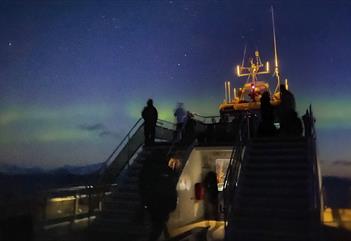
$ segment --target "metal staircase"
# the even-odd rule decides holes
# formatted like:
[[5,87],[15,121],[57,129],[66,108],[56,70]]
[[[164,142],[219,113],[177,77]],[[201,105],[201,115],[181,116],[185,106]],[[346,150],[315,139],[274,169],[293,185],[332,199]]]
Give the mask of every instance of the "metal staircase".
[[[99,182],[103,184],[113,183],[118,176],[121,171],[128,165],[138,151],[140,151],[144,143],[144,127],[143,120],[141,117],[133,126],[127,134],[118,145],[105,161],[103,166],[100,171],[101,175]],[[173,123],[166,121],[162,120],[158,120],[157,122],[155,135],[156,141],[167,142],[171,142],[173,138],[173,134],[175,129]]]
[[321,210],[320,179],[315,152],[315,137],[314,131],[301,138],[282,138],[282,137],[246,140],[246,145],[244,139],[237,142],[227,176],[226,195],[226,218],[227,222],[225,240],[230,241],[301,241],[312,241],[320,240]]
[[139,119],[106,160],[100,171],[101,175],[98,185],[106,185],[111,184],[110,195],[106,196],[102,203],[102,210],[90,226],[89,231],[85,240],[107,240],[130,241],[144,240],[147,236],[149,225],[142,220],[143,209],[139,192],[139,175],[144,163],[149,160],[152,161],[158,159],[166,160],[171,144],[173,137],[174,127],[173,123],[160,120],[157,122],[155,135],[156,141],[155,145],[149,146],[144,146],[144,128],[142,119]]
[[310,167],[307,160],[307,144],[305,139],[290,140],[275,139],[253,140],[248,146],[245,154],[243,166],[236,197],[234,200],[233,213],[230,222],[232,226],[232,240],[289,240],[293,241],[304,240],[313,240],[314,235],[311,233],[311,219],[309,189],[310,185],[309,174]]
[[148,238],[151,226],[150,222],[142,204],[139,187],[140,185],[139,178],[144,165],[166,161],[171,157],[175,157],[181,160],[185,163],[192,148],[192,143],[185,145],[178,145],[173,142],[174,124],[164,121],[158,121],[156,128],[156,144],[149,146],[144,146],[143,124],[140,119],[133,127],[113,152],[107,159],[104,166],[101,171],[101,176],[100,183],[107,184],[117,183],[117,185],[111,187],[111,194],[103,200],[101,213],[96,218],[92,224],[88,233],[89,235],[86,240],[144,241]]
[[149,221],[144,216],[144,210],[139,193],[139,176],[144,163],[153,162],[166,161],[170,145],[169,143],[162,143],[162,144],[146,147],[139,153],[129,168],[120,174],[117,186],[112,191],[111,195],[104,200],[101,214],[96,219],[91,228],[90,236],[90,240],[107,240],[130,241],[146,240],[147,239],[150,227]]

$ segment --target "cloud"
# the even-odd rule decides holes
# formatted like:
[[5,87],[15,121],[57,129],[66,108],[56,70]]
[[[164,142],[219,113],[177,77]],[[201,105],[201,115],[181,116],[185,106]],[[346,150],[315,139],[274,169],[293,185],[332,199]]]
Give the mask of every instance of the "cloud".
[[99,135],[101,137],[110,136],[116,138],[120,138],[121,135],[119,133],[112,131],[105,131],[107,130],[100,132]]
[[351,166],[351,161],[341,160],[337,160],[331,163],[334,165],[338,165],[347,166]]
[[120,136],[120,134],[114,131],[109,130],[103,123],[97,123],[93,124],[82,124],[78,126],[79,129],[90,132],[94,132],[98,133],[98,136],[102,137],[106,137],[108,136],[116,138],[119,138]]
[[97,124],[88,125],[90,124],[83,124],[79,125],[79,127],[80,129],[90,131],[104,130],[107,128],[103,125],[105,124],[99,123],[95,123]]

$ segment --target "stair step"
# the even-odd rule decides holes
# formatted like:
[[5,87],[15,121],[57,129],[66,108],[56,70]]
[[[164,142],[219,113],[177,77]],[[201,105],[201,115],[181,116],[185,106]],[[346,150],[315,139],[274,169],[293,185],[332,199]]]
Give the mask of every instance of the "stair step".
[[137,168],[133,167],[129,169],[127,173],[128,176],[131,177],[139,177],[140,172],[142,168],[143,167]]
[[305,155],[293,154],[295,155],[266,155],[254,156],[250,156],[250,153],[247,153],[245,157],[247,162],[247,163],[266,162],[268,163],[273,162],[292,163],[305,162],[307,158],[307,156]]
[[138,187],[137,183],[126,183],[128,184],[121,185],[116,189],[120,192],[139,192],[139,185]]
[[292,232],[297,233],[304,233],[308,232],[309,228],[309,221],[304,219],[295,220],[287,219],[282,219],[279,217],[266,217],[265,216],[261,217],[254,218],[248,217],[237,217],[232,220],[234,228],[235,226],[237,230],[249,229],[252,230],[263,230],[270,231],[279,230],[288,233]]
[[283,230],[274,229],[276,230],[270,230],[262,229],[264,230],[249,229],[246,229],[242,230],[234,230],[235,240],[238,241],[292,241],[312,241],[305,232],[298,233],[294,232],[286,232]]
[[257,151],[262,150],[282,149],[305,149],[306,147],[306,143],[282,143],[279,142],[275,143],[250,143],[247,148],[247,151],[253,150]]
[[133,209],[141,206],[141,201],[139,200],[123,200],[117,199],[119,200],[107,200],[103,202],[103,208],[107,207],[108,208],[113,208],[120,209],[124,208],[129,209]]
[[298,163],[290,162],[280,162],[276,163],[268,162],[256,162],[252,163],[246,163],[242,166],[247,170],[248,169],[256,170],[255,169],[264,171],[269,170],[273,170],[277,169],[282,170],[301,170],[305,169],[306,170],[310,167],[307,163],[303,163],[299,162]]
[[263,142],[265,143],[269,143],[273,142],[273,143],[277,142],[290,143],[302,142],[306,142],[306,138],[304,137],[256,137],[252,139],[251,138],[251,143],[259,143]]
[[234,207],[239,207],[237,208],[245,207],[243,208],[254,206],[265,208],[275,208],[273,207],[280,208],[284,207],[287,208],[298,208],[307,209],[309,206],[309,200],[305,198],[298,198],[288,199],[284,197],[255,197],[237,196],[237,201],[234,205]]
[[[100,222],[96,222],[95,224],[100,227],[104,228],[108,228],[112,226],[113,226],[116,228],[126,228],[134,226],[134,227],[139,228],[143,225],[143,224],[138,223],[137,220],[128,219],[122,218],[117,218],[111,217],[101,216],[96,220]],[[138,227],[139,225],[140,227]]]
[[265,179],[261,180],[255,179],[240,179],[239,181],[241,186],[242,185],[249,188],[254,187],[271,187],[290,188],[294,187],[297,188],[304,188],[308,186],[308,180],[304,179],[305,180],[287,179]]
[[[129,223],[131,224],[125,225],[114,222],[108,222],[107,220],[103,220],[105,221],[100,222],[95,225],[94,226],[94,233],[99,233],[103,235],[102,237],[105,237],[113,235],[114,239],[111,240],[127,240],[132,241],[137,240],[141,237],[145,236],[145,234],[149,232],[150,228],[150,227],[143,224]],[[102,240],[106,240],[104,239],[99,239]]]
[[117,192],[119,191],[112,193],[110,197],[110,199],[115,200],[119,199],[123,200],[126,199],[134,201],[139,200],[140,200],[140,196],[138,192]]
[[295,153],[307,153],[306,147],[293,147],[295,146],[288,148],[289,147],[279,148],[269,148],[261,149],[263,148],[255,149],[251,147],[247,148],[246,151],[247,152],[254,156],[259,155],[269,154],[272,155],[280,154]]
[[126,176],[125,182],[129,184],[132,183],[137,183],[139,180],[139,176],[135,175],[133,176]]
[[308,177],[309,173],[305,170],[264,170],[266,171],[248,169],[244,169],[242,172],[242,175],[246,177],[250,176],[250,177],[254,176],[257,177],[273,178],[277,177],[285,179],[300,177]]
[[295,198],[293,197],[302,198],[308,198],[309,193],[307,189],[298,189],[288,188],[290,189],[283,188],[285,189],[277,188],[239,188],[238,191],[238,195],[244,196],[247,197],[256,197],[260,198],[269,197],[276,197]]
[[274,174],[267,174],[260,172],[246,172],[241,175],[242,180],[248,180],[246,179],[253,180],[261,181],[266,180],[277,180],[281,181],[285,180],[289,180],[293,182],[294,180],[298,179],[303,180],[301,179],[307,180],[308,178],[308,174],[303,173],[301,174],[296,174],[286,175],[278,173]]
[[131,217],[136,215],[136,210],[134,209],[120,209],[113,207],[109,206],[111,207],[106,206],[108,207],[103,207],[103,209],[101,215],[110,215],[124,217]]
[[243,207],[235,209],[234,208],[233,214],[234,212],[234,217],[246,217],[250,218],[265,217],[269,217],[285,219],[307,219],[310,214],[311,213],[307,210],[295,209],[277,208],[273,207],[272,208],[252,207]]

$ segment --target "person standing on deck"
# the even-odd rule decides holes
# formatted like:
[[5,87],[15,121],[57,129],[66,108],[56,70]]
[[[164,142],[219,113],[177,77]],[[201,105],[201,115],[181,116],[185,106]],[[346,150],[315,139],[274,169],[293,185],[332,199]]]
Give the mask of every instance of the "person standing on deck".
[[288,90],[286,88],[284,84],[280,84],[280,98],[281,102],[279,106],[278,107],[278,115],[280,123],[280,133],[281,135],[285,135],[289,128],[290,122],[291,124],[291,119],[294,118],[295,111],[296,105],[294,95]]
[[270,95],[267,91],[262,94],[262,96],[260,100],[261,105],[260,109],[261,115],[261,120],[258,129],[258,136],[263,137],[270,137],[275,136],[277,131],[274,125],[274,109],[270,102]]
[[177,140],[181,140],[182,138],[182,131],[184,123],[186,116],[186,112],[184,108],[184,104],[180,102],[178,104],[177,102],[177,107],[174,113],[174,115],[176,118],[176,130],[175,139]]
[[176,209],[177,203],[177,191],[176,189],[178,177],[176,166],[174,163],[172,167],[168,166],[168,162],[161,158],[162,159],[149,159],[143,166],[139,178],[139,188],[143,205],[150,215],[151,223],[151,230],[148,241],[157,241],[163,231],[166,239],[169,238],[168,230],[166,225],[169,218],[169,214]]
[[286,88],[284,84],[281,84],[280,87],[280,93],[281,103],[280,105],[283,110],[287,112],[295,111],[296,107],[296,104],[294,95],[288,90]]
[[157,110],[153,105],[153,100],[151,99],[150,98],[147,102],[147,106],[145,106],[142,112],[142,117],[144,120],[144,129],[145,145],[149,145],[154,143],[155,139],[155,131],[156,123],[158,118],[158,114]]

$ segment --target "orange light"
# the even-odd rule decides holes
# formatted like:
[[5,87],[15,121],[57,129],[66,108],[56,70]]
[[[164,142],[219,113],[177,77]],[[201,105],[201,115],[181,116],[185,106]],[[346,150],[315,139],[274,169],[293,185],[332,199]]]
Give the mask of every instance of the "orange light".
[[266,72],[269,72],[270,70],[269,62],[267,60],[266,65]]
[[237,75],[240,76],[240,66],[238,64],[236,69],[237,71]]

